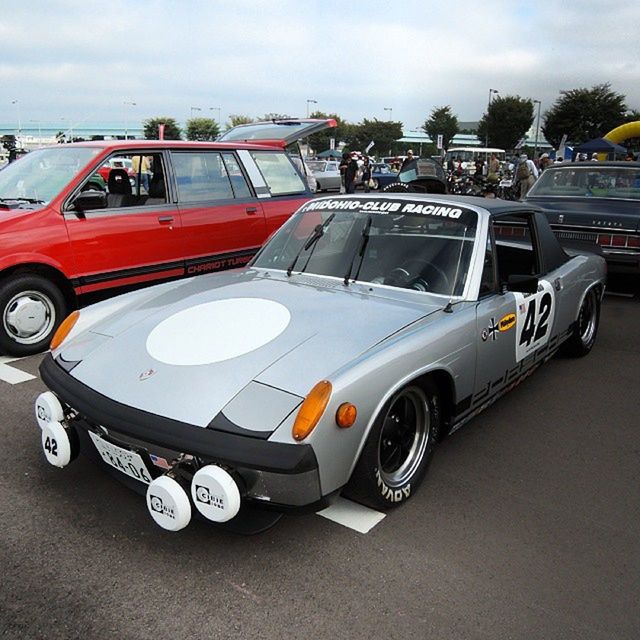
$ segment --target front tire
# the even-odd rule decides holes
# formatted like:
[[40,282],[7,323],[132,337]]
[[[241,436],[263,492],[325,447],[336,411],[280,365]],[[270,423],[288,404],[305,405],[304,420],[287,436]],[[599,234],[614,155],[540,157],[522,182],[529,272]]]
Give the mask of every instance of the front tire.
[[0,283],[0,353],[19,357],[31,355],[44,351],[48,348],[55,331],[67,314],[67,303],[60,289],[53,282],[34,274],[23,274],[6,279]]
[[600,309],[600,296],[596,286],[588,290],[582,303],[572,335],[564,344],[562,348],[562,353],[570,357],[582,357],[588,354],[594,346],[599,325]]
[[425,476],[438,436],[441,421],[439,393],[432,381],[428,380],[421,384],[411,384],[396,392],[379,413],[370,432],[355,469],[345,491],[345,495],[371,508],[386,510],[406,502],[415,492]]

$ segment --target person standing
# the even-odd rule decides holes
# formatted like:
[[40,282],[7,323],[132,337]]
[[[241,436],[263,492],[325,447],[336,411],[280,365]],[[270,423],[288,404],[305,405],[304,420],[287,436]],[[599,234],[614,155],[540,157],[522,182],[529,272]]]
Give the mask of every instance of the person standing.
[[344,175],[345,179],[345,192],[348,194],[353,194],[355,191],[356,178],[358,171],[358,164],[356,160],[354,155],[344,154],[347,155],[345,171]]
[[414,158],[413,152],[411,148],[407,151],[407,155],[405,159],[403,160],[399,170],[401,173],[405,168]]
[[538,171],[533,161],[529,160],[527,154],[522,154],[518,165],[516,169],[516,181],[520,200],[523,199],[539,175]]
[[347,152],[343,153],[341,161],[338,168],[340,173],[341,182],[341,186],[340,193],[346,193],[346,184],[345,180],[346,170],[349,163],[350,156]]
[[362,181],[365,194],[370,192],[370,188],[371,172],[372,170],[369,158],[368,156],[365,156],[363,162],[362,169]]

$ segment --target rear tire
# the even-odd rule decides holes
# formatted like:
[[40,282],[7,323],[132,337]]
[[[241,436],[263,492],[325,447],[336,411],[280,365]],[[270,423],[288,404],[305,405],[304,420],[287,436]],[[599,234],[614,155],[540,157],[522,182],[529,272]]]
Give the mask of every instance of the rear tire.
[[345,490],[345,496],[372,508],[386,510],[406,502],[415,492],[424,478],[437,440],[441,422],[440,399],[437,387],[432,381],[428,380],[421,384],[413,383],[397,391],[381,410],[374,423],[353,473]]
[[600,308],[600,297],[596,287],[592,287],[586,294],[581,306],[573,332],[570,338],[566,341],[562,347],[562,353],[570,357],[582,357],[588,354],[594,346],[597,334],[599,324]]
[[20,357],[39,353],[47,349],[57,328],[67,314],[67,303],[60,289],[53,282],[34,274],[22,274],[0,281],[0,353]]

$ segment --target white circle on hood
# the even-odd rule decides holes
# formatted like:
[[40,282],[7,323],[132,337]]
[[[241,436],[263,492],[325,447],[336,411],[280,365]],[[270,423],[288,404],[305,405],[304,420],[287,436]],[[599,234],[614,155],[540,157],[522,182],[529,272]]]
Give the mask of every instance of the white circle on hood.
[[260,348],[280,335],[290,323],[290,313],[286,307],[274,301],[258,298],[237,298],[210,302],[194,306],[176,313],[158,324],[150,333],[146,342],[147,351],[155,359],[168,365],[205,365],[232,359]]

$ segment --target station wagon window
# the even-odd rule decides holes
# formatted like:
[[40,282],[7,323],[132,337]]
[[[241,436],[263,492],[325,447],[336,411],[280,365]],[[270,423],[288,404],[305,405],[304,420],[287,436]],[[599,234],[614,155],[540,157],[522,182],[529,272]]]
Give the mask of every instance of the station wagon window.
[[222,156],[230,179],[234,194],[236,198],[249,198],[253,196],[241,168],[234,154],[232,153],[223,153]]
[[203,152],[172,152],[172,160],[175,172],[179,199],[184,203],[202,202],[214,200],[232,199],[234,195],[228,173],[220,153],[216,152]]
[[[106,209],[114,209],[154,206],[162,205],[168,203],[164,165],[162,153],[128,152],[119,151],[105,160],[84,182],[79,192],[92,191],[103,191],[106,195]],[[101,208],[105,208],[104,202]]]
[[252,152],[252,156],[262,175],[269,189],[271,195],[282,195],[302,193],[306,190],[305,184],[289,159],[284,153],[258,152]]

